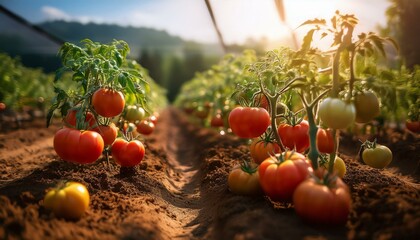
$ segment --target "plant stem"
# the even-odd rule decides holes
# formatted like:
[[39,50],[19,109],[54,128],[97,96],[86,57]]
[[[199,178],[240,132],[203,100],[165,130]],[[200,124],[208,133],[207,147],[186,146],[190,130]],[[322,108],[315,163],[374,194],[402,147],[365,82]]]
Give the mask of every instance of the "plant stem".
[[309,130],[310,150],[309,148],[308,158],[311,160],[313,169],[315,170],[318,169],[318,161],[319,153],[317,149],[316,142],[316,137],[318,130],[318,126],[316,125],[314,116],[313,111],[313,106],[306,106],[307,117],[308,117]]
[[328,171],[329,173],[333,173],[334,169],[334,163],[336,156],[336,154],[338,150],[338,140],[337,131],[336,129],[332,129],[333,140],[334,145],[334,149],[332,153],[330,154],[329,159]]

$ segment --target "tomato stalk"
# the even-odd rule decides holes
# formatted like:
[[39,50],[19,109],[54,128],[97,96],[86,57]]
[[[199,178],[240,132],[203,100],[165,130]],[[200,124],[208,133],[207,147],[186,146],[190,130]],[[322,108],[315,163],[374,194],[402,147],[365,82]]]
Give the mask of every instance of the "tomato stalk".
[[[340,90],[339,75],[340,60],[341,52],[347,48],[352,42],[351,40],[353,33],[354,27],[349,25],[348,26],[347,32],[346,34],[343,38],[343,40],[337,49],[333,60],[333,67],[332,69],[333,73],[331,97],[336,98],[338,97],[338,94]],[[339,142],[339,131],[336,129],[332,129],[333,138],[334,150],[330,155],[328,170],[329,174],[333,172],[335,158],[338,150]],[[350,97],[351,97],[351,92],[349,93]],[[351,73],[352,71],[354,69],[351,69]],[[353,54],[352,57],[354,56]]]
[[243,171],[251,175],[258,171],[258,165],[257,165],[254,167],[250,164],[251,163],[245,160],[244,159],[240,165],[241,165],[242,172]]
[[277,124],[276,120],[278,116],[277,113],[277,104],[278,100],[281,95],[289,90],[292,84],[298,80],[301,80],[305,78],[301,77],[296,77],[288,82],[285,86],[273,95],[268,92],[263,85],[263,81],[259,77],[260,92],[256,93],[262,93],[267,99],[269,106],[270,113],[271,117],[271,131],[272,131],[277,142],[280,147],[280,148],[283,153],[286,149],[277,131]]
[[318,159],[320,154],[317,148],[316,142],[316,138],[318,130],[318,127],[315,121],[314,112],[314,108],[320,99],[327,94],[330,90],[329,88],[328,90],[326,90],[322,93],[309,104],[302,92],[298,93],[306,110],[307,115],[308,119],[307,119],[309,126],[309,133],[310,148],[308,153],[308,157],[311,161],[312,162],[312,166],[314,170],[318,169]]

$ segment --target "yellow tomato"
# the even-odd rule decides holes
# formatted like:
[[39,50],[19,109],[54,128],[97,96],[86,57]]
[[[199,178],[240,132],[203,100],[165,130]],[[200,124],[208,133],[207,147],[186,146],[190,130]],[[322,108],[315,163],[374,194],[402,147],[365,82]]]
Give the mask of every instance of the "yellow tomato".
[[51,190],[45,195],[44,200],[44,207],[51,210],[57,217],[61,217],[67,219],[71,219],[75,220],[80,219],[89,206],[90,197],[89,193],[87,189],[83,184],[75,182],[67,182],[63,187]]
[[[333,169],[336,174],[341,178],[343,178],[346,172],[346,166],[342,158],[336,156],[334,163],[334,165]],[[329,163],[329,161],[326,161],[326,162],[322,164],[322,167],[326,169],[328,169]]]

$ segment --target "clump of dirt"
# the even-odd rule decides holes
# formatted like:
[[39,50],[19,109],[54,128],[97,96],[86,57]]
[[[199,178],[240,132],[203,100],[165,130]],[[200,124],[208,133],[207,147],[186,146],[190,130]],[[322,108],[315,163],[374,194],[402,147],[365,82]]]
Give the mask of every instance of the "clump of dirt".
[[[419,137],[400,132],[393,132],[382,137],[378,142],[386,143],[394,153],[393,165],[383,170],[375,170],[361,163],[357,156],[358,141],[344,134],[340,150],[348,168],[344,180],[351,188],[353,205],[349,218],[345,226],[331,228],[306,224],[296,216],[292,204],[275,203],[263,196],[248,197],[235,195],[228,190],[227,177],[231,168],[241,160],[250,158],[247,141],[228,135],[221,136],[217,131],[192,124],[186,115],[172,107],[163,111],[155,132],[143,140],[146,147],[146,156],[140,165],[133,169],[122,169],[111,160],[109,169],[104,158],[90,165],[77,165],[59,160],[52,147],[52,138],[59,125],[48,129],[30,128],[13,131],[0,135],[0,239],[217,239],[418,239],[420,235],[420,205],[418,172],[408,171],[405,163],[412,161],[418,163]],[[91,195],[90,208],[79,221],[69,221],[56,217],[42,206],[42,200],[48,188],[66,180],[77,181],[86,185]]]

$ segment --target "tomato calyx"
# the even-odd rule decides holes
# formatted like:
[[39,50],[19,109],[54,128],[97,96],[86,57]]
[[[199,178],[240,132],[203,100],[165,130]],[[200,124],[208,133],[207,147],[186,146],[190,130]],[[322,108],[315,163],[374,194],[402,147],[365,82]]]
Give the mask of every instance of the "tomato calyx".
[[[292,159],[292,156],[296,153],[298,153],[294,150],[288,151],[288,149],[286,149],[286,151],[279,154],[271,155],[270,153],[271,158],[275,160],[276,160],[275,164],[279,165],[284,162],[288,159]],[[287,155],[288,152],[290,152],[290,155]]]
[[300,111],[299,111],[295,113],[293,111],[287,110],[286,109],[286,113],[283,116],[286,122],[286,124],[293,126],[293,127],[301,123],[304,119],[304,117],[303,116],[299,117],[298,116],[300,113]]
[[364,149],[375,149],[377,145],[377,142],[376,137],[373,142],[372,142],[368,140],[366,140],[366,141],[362,143],[361,147]]
[[258,165],[254,165],[250,162],[245,160],[243,160],[240,165],[242,171],[247,173],[251,175],[258,171]]
[[316,172],[311,172],[310,174],[310,178],[312,178],[317,184],[326,186],[327,187],[330,189],[336,188],[336,183],[338,178],[337,174],[333,173],[330,173],[330,172],[326,170],[322,170],[320,167]]
[[[256,142],[258,143],[263,142],[265,147],[270,143],[276,143],[276,142],[273,137],[274,132],[272,130],[271,126],[269,126],[264,134],[260,136],[258,141]],[[272,154],[275,154],[274,151]],[[272,153],[268,153],[270,154]]]

